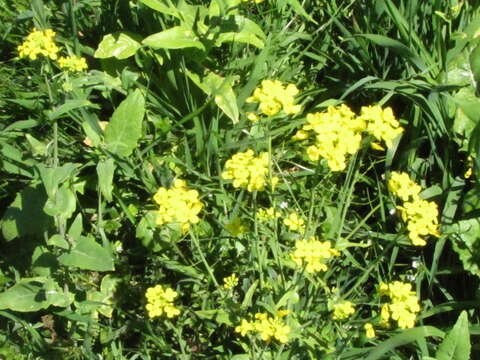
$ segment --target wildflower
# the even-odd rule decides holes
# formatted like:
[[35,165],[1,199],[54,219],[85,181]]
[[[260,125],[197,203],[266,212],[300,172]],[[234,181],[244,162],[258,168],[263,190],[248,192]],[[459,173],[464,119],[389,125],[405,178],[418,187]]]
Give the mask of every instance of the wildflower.
[[199,194],[196,190],[189,190],[186,186],[186,181],[178,179],[174,181],[174,185],[172,188],[168,189],[161,187],[154,196],[154,200],[160,207],[157,213],[157,217],[156,221],[157,225],[162,225],[168,223],[181,223],[183,231],[187,231],[190,225],[198,223],[199,219],[198,215],[204,205],[198,200]]
[[407,173],[391,172],[390,179],[388,183],[389,190],[404,201],[407,201],[414,198],[418,197],[421,191],[421,187],[417,183],[411,179]]
[[299,217],[297,213],[293,212],[283,221],[285,225],[289,228],[290,231],[294,231],[303,232],[305,228],[304,223],[305,223],[303,219]]
[[362,137],[361,134],[365,127],[365,122],[359,118],[356,118],[355,115],[348,106],[342,104],[337,107],[329,106],[325,112],[307,114],[307,124],[303,126],[303,129],[295,135],[294,139],[303,139],[308,137],[308,132],[314,132],[315,143],[307,147],[307,154],[310,160],[317,161],[321,158],[325,158],[331,171],[340,171],[345,169],[347,155],[352,155],[356,153],[360,147]]
[[346,319],[355,312],[354,305],[352,302],[348,301],[344,301],[340,303],[338,303],[333,305],[333,311],[334,311],[333,315],[333,319],[336,320],[342,320]]
[[230,290],[234,288],[234,287],[238,285],[239,279],[236,274],[233,274],[228,277],[225,277],[223,280],[224,284],[223,287],[228,290]]
[[372,324],[370,323],[366,323],[364,326],[364,328],[366,333],[366,337],[371,339],[376,337],[376,334]]
[[272,116],[283,110],[285,114],[295,114],[301,111],[301,105],[294,105],[294,96],[298,94],[299,91],[295,85],[291,84],[284,85],[278,80],[263,80],[260,87],[255,89],[253,95],[246,100],[247,103],[259,102],[259,110],[263,115]]
[[88,66],[84,57],[78,57],[74,56],[64,57],[63,56],[58,59],[58,63],[59,67],[68,71],[72,71],[72,72],[76,71],[79,72],[87,69],[89,67]]
[[156,285],[156,286],[148,288],[146,292],[146,297],[148,302],[146,306],[148,313],[150,318],[161,316],[164,314],[169,318],[171,318],[180,314],[180,310],[176,308],[173,304],[173,300],[178,296],[177,292],[168,287],[164,287],[161,285]]
[[258,333],[263,341],[270,342],[272,338],[283,344],[287,343],[289,339],[288,336],[291,330],[290,326],[285,324],[282,319],[284,317],[289,313],[288,310],[280,310],[274,318],[265,313],[255,313],[255,320],[251,321],[243,319],[240,325],[235,328],[236,332],[244,336],[250,332]]
[[383,109],[381,106],[376,105],[374,106],[365,106],[361,108],[361,113],[359,117],[362,120],[367,124],[366,131],[372,134],[379,141],[383,140],[389,149],[392,145],[392,140],[402,133],[403,129],[395,117],[391,108],[387,107]]
[[264,222],[278,218],[281,214],[272,207],[264,209],[262,208],[258,210],[257,209],[256,216],[260,222]]
[[[235,188],[244,187],[250,192],[257,190],[262,191],[265,187],[269,173],[269,162],[270,156],[268,152],[263,152],[256,158],[252,149],[247,151],[233,155],[231,159],[227,160],[225,166],[226,170],[221,175],[223,179],[233,180],[233,185]],[[272,177],[271,182],[272,189],[279,182],[278,177]]]
[[314,236],[308,240],[297,241],[295,249],[291,256],[294,262],[299,266],[306,266],[305,270],[309,273],[327,270],[326,260],[330,259],[331,257],[340,255],[340,253],[335,249],[331,247],[330,241],[320,242]]
[[58,55],[59,49],[55,43],[54,38],[56,33],[53,30],[49,29],[43,31],[33,28],[32,32],[30,33],[22,44],[17,47],[19,54],[20,58],[29,58],[34,61],[39,55],[48,57],[53,60],[56,60]]
[[380,295],[384,295],[390,297],[391,303],[382,305],[381,313],[382,323],[388,324],[390,319],[395,320],[400,328],[412,328],[415,324],[416,315],[420,310],[420,308],[416,294],[412,289],[411,284],[398,281],[389,284],[383,283],[380,284],[379,289]]
[[226,224],[225,227],[231,234],[233,236],[238,236],[246,232],[247,228],[247,227],[242,221],[240,218],[235,218],[234,220],[229,223]]

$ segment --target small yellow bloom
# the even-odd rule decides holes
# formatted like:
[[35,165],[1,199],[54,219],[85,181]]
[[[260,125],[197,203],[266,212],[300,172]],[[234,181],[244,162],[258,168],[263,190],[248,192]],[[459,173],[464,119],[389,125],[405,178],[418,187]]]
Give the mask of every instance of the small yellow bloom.
[[293,211],[283,222],[289,229],[291,231],[303,232],[305,229],[304,223],[305,225],[305,223],[303,219],[299,217],[297,213]]
[[366,333],[366,337],[371,339],[376,337],[376,334],[372,324],[370,323],[366,323],[364,326],[364,328]]
[[58,59],[58,63],[59,67],[66,70],[66,71],[79,72],[87,69],[88,67],[87,62],[86,64],[86,59],[82,57],[70,56],[68,57],[61,57]]
[[223,287],[228,290],[230,290],[237,286],[239,281],[239,279],[236,274],[233,274],[228,277],[225,277],[223,280],[224,284]]
[[333,319],[336,320],[342,320],[346,319],[355,312],[354,304],[352,302],[348,301],[344,301],[340,303],[338,303],[333,305]]
[[42,56],[48,57],[53,60],[57,60],[59,49],[55,43],[54,38],[56,33],[53,30],[49,29],[43,31],[33,28],[33,30],[27,37],[23,43],[17,47],[19,54],[20,58],[29,58],[34,61],[39,55]]
[[260,335],[261,339],[266,342],[270,342],[272,338],[283,344],[287,343],[289,340],[288,336],[291,330],[290,326],[289,326],[284,323],[282,318],[289,314],[288,310],[278,310],[276,317],[271,317],[266,313],[256,313],[253,321],[250,321],[243,319],[240,325],[235,328],[236,332],[244,336],[250,332],[254,332]]
[[260,222],[264,222],[275,219],[281,216],[280,212],[277,211],[272,207],[264,209],[262,208],[257,211],[256,216]]
[[327,269],[326,261],[334,256],[339,255],[339,251],[331,247],[330,241],[320,242],[314,236],[308,240],[297,241],[294,251],[291,255],[292,260],[301,268],[305,265],[305,269],[308,273],[312,273],[322,271],[326,271]]
[[247,103],[259,103],[259,111],[265,115],[272,116],[283,110],[285,114],[295,114],[301,111],[301,105],[294,105],[294,97],[299,92],[296,86],[292,84],[283,85],[279,80],[263,80],[260,87],[255,89],[253,95],[246,100]]
[[148,312],[150,318],[161,316],[164,314],[169,318],[180,315],[180,310],[176,308],[173,304],[174,300],[179,294],[170,288],[160,285],[156,285],[156,286],[148,288],[146,292],[147,303],[146,308]]

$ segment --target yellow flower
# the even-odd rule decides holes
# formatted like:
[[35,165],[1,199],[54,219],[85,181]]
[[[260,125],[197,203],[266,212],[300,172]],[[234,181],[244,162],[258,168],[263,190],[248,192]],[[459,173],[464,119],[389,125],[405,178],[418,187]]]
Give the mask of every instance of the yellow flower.
[[286,316],[289,312],[288,310],[279,310],[276,317],[271,317],[266,313],[256,313],[253,321],[242,320],[241,324],[235,328],[236,332],[244,336],[250,332],[256,332],[264,342],[270,342],[272,338],[283,344],[287,343],[289,340],[288,336],[291,330],[291,328],[283,322],[282,318]]
[[[262,153],[256,158],[252,149],[247,151],[233,155],[231,159],[227,160],[225,166],[225,170],[221,175],[223,179],[229,180],[233,180],[233,186],[237,188],[241,187],[245,188],[250,192],[257,190],[260,191],[264,190],[265,186],[268,181],[269,173],[269,155],[266,151]],[[272,177],[271,182],[272,189],[278,181],[278,177]]]
[[258,210],[256,214],[256,216],[260,222],[264,222],[278,218],[281,214],[272,207],[264,209],[263,208]]
[[76,71],[79,72],[87,69],[88,67],[87,62],[86,64],[86,59],[82,57],[70,56],[72,57],[61,57],[58,59],[58,63],[59,67],[68,71],[72,71],[72,72]]
[[381,283],[379,288],[380,294],[388,296],[391,300],[391,304],[385,304],[382,306],[381,313],[382,323],[388,325],[390,319],[395,320],[400,328],[412,328],[415,324],[416,315],[420,310],[420,308],[416,294],[412,289],[411,284],[396,281],[389,284]]
[[[292,84],[283,85],[279,80],[263,80],[260,87],[255,89],[253,95],[246,100],[247,103],[259,102],[259,111],[265,115],[272,116],[283,110],[285,114],[295,114],[301,111],[301,105],[294,105],[294,97],[299,92],[296,86]],[[252,117],[253,121],[257,120]]]
[[228,277],[225,277],[223,280],[224,284],[223,287],[228,290],[230,290],[234,288],[234,287],[238,285],[239,279],[236,274],[233,274]]
[[303,219],[299,217],[297,213],[293,212],[285,219],[284,219],[283,223],[288,227],[290,231],[294,231],[303,232],[305,229],[304,223],[305,223]]
[[147,303],[146,308],[148,312],[150,318],[161,316],[164,314],[169,318],[171,318],[180,314],[180,310],[173,305],[173,300],[179,295],[175,291],[170,288],[166,287],[165,288],[161,285],[156,285],[156,286],[148,288],[146,292]]
[[255,329],[254,326],[253,322],[250,322],[244,319],[242,319],[242,321],[240,325],[235,328],[235,332],[239,333],[243,336],[247,335],[247,334]]
[[348,301],[344,301],[340,303],[338,303],[333,305],[333,319],[336,320],[342,320],[346,319],[355,312],[354,304],[352,302]]
[[53,30],[49,29],[43,31],[33,28],[32,32],[30,33],[22,44],[17,47],[19,54],[20,58],[29,58],[34,61],[39,55],[48,57],[53,60],[56,60],[58,55],[59,49],[54,41],[55,33]]
[[366,333],[366,337],[371,339],[376,337],[376,334],[372,324],[370,323],[366,323],[364,326],[364,328]]
[[300,267],[306,266],[305,269],[308,273],[323,271],[327,271],[327,266],[324,262],[334,256],[338,256],[340,254],[337,249],[331,248],[331,242],[329,241],[322,242],[313,237],[308,240],[297,241],[294,251],[291,255],[293,261]]
[[392,145],[392,140],[402,133],[403,129],[395,117],[391,108],[386,106],[383,110],[381,106],[375,105],[377,106],[370,106],[362,107],[360,117],[367,125],[366,131],[372,134],[378,141],[384,140],[389,149]]
[[184,180],[178,179],[174,181],[174,186],[169,189],[161,187],[154,196],[154,200],[160,207],[157,213],[157,217],[156,221],[157,225],[162,225],[168,223],[181,223],[183,231],[187,231],[190,225],[198,223],[199,219],[198,215],[204,205],[198,200],[199,195],[197,191],[188,189]]
[[388,183],[389,190],[404,201],[407,201],[418,197],[421,191],[421,187],[414,181],[410,177],[407,173],[401,173],[393,171],[390,176],[390,179]]

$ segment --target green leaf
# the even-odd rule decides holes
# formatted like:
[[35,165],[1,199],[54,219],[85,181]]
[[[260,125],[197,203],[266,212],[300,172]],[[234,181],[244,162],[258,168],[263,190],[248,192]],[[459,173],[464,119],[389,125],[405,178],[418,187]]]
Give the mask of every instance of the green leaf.
[[70,178],[74,176],[78,164],[71,163],[67,163],[62,166],[54,168],[48,167],[42,164],[39,164],[38,167],[43,184],[47,193],[50,198],[54,199],[55,194],[58,190],[58,186],[66,182]]
[[192,30],[186,27],[181,26],[177,26],[167,30],[151,35],[144,39],[142,43],[155,49],[161,49],[159,48],[170,49],[178,49],[194,47],[199,49],[205,52],[205,47],[197,38]]
[[76,198],[74,192],[69,188],[68,184],[63,184],[59,189],[55,194],[55,195],[47,200],[43,209],[45,213],[51,216],[59,216],[66,220],[70,218],[73,214],[76,209]]
[[125,32],[119,32],[107,35],[103,38],[94,54],[94,57],[103,59],[106,58],[114,57],[118,59],[125,59],[129,57],[134,55],[141,46],[141,43],[135,40],[137,36],[131,33]]
[[139,140],[142,134],[142,123],[145,111],[145,100],[139,89],[137,89],[127,97],[118,107],[113,114],[110,121],[105,130],[105,142],[108,150],[117,155],[122,156],[129,156],[136,147]]
[[113,159],[109,158],[110,159],[100,161],[97,166],[97,170],[99,186],[101,192],[107,201],[112,201],[113,182],[113,178],[115,169],[115,163]]
[[79,240],[83,231],[83,221],[82,214],[83,213],[79,212],[72,223],[67,234],[70,241],[75,243]]
[[89,107],[99,109],[100,107],[94,104],[87,100],[83,99],[78,99],[76,100],[66,100],[65,103],[57,107],[52,110],[47,112],[47,115],[50,120],[54,120],[62,117],[66,114],[73,110],[85,107]]
[[196,74],[187,70],[187,74],[192,81],[203,91],[208,95],[214,97],[214,101],[225,114],[232,120],[234,124],[238,122],[239,117],[239,113],[236,96],[232,87],[235,78],[224,78],[212,72],[208,72],[203,78]]
[[298,0],[283,0],[292,7],[295,11],[297,13],[304,17],[308,20],[316,24],[318,24],[305,10],[301,4]]
[[21,280],[16,284],[2,293],[0,293],[0,310],[7,309],[14,311],[25,312],[32,312],[47,308],[50,304],[45,295],[44,284],[48,279],[39,276],[38,278],[26,278]]
[[54,235],[50,237],[47,241],[47,245],[52,246],[56,246],[64,249],[68,249],[69,248],[69,244],[62,235],[58,234],[54,234]]
[[113,271],[114,269],[112,254],[100,245],[93,239],[89,237],[81,237],[77,244],[73,248],[70,252],[59,257],[59,262],[66,266],[74,266],[81,269],[99,271]]
[[400,334],[395,335],[387,340],[380,343],[373,349],[365,359],[366,360],[374,360],[379,359],[383,357],[390,351],[398,347],[415,341],[422,338],[433,336],[440,337],[444,337],[444,332],[434,327],[430,326],[424,326],[415,328],[403,330]]
[[[260,26],[247,18],[239,15],[235,15],[227,18],[220,26],[220,33],[216,39],[215,46],[219,46],[225,42],[238,42],[250,44],[259,48],[263,48],[265,44],[264,41],[266,36]],[[235,31],[225,31],[232,27],[232,22],[234,23]]]
[[44,231],[53,225],[53,221],[50,217],[43,213],[42,209],[47,199],[47,195],[41,186],[29,187],[24,189],[16,195],[15,199],[5,212],[1,222],[1,226],[3,237],[8,241],[12,240],[18,237],[23,237],[28,235],[38,237],[42,237]]
[[436,360],[469,360],[470,356],[471,346],[470,342],[469,325],[468,319],[466,311],[462,311],[456,323],[451,331],[446,336],[443,342],[439,346],[436,355]]
[[474,78],[478,85],[479,83],[480,85],[480,44],[475,47],[475,48],[471,53],[469,57],[470,67],[473,74]]
[[155,10],[160,12],[164,14],[175,16],[175,17],[180,18],[177,9],[165,4],[166,2],[163,0],[140,0],[140,2]]
[[453,225],[445,226],[444,232],[451,233],[453,238],[452,245],[453,249],[458,255],[463,264],[464,269],[477,276],[480,276],[480,218],[470,218],[472,219],[461,220],[454,224]]

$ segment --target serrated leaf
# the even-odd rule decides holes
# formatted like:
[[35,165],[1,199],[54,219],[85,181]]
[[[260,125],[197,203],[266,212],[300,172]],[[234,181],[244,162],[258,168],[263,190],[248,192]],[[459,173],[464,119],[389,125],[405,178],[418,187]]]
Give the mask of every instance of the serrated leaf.
[[469,360],[471,348],[469,331],[468,327],[469,323],[466,311],[462,311],[456,323],[450,332],[446,336],[443,342],[439,346],[436,355],[436,360]]
[[161,49],[159,48],[170,49],[178,49],[194,47],[199,49],[205,52],[205,47],[198,39],[195,35],[193,31],[187,27],[180,26],[176,26],[166,30],[149,36],[142,41],[143,44],[151,47],[155,49]]
[[104,36],[97,49],[95,52],[94,57],[104,59],[102,58],[107,58],[114,57],[118,59],[125,59],[129,57],[134,55],[141,46],[141,43],[134,39],[135,35],[125,32],[118,32]]
[[113,159],[109,158],[110,159],[100,161],[97,166],[97,171],[99,187],[102,194],[107,201],[112,201],[113,182],[113,178],[115,169],[115,163]]
[[139,89],[136,89],[120,104],[113,114],[110,121],[105,130],[105,142],[108,150],[117,155],[122,156],[129,156],[136,147],[139,140],[142,134],[142,126],[145,110],[145,100]]
[[100,245],[93,239],[89,237],[81,237],[77,244],[72,249],[70,252],[59,257],[59,262],[66,266],[72,266],[87,270],[102,271],[113,271],[114,269],[112,254],[106,249]]

